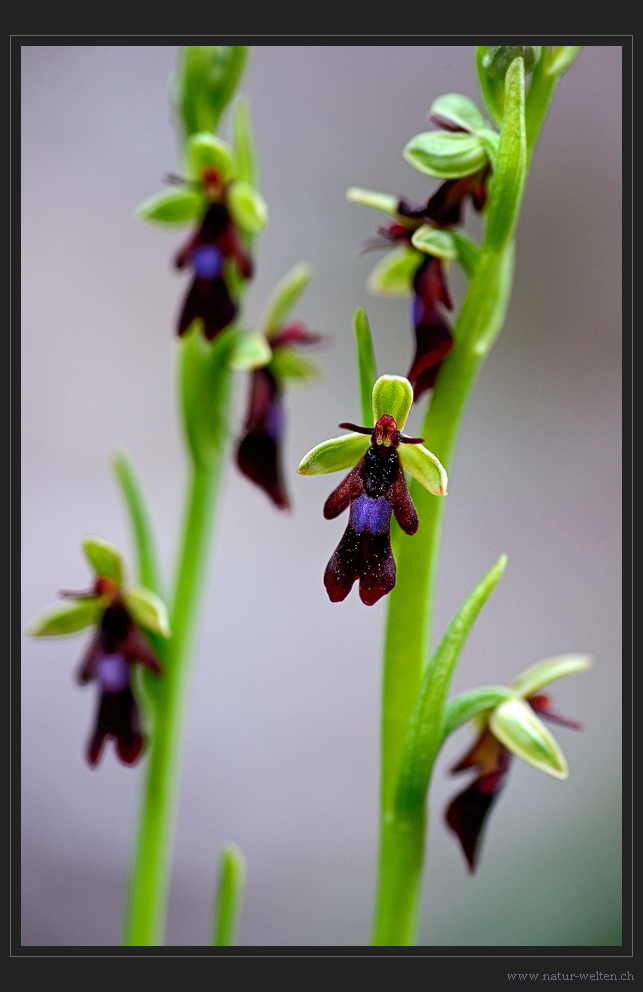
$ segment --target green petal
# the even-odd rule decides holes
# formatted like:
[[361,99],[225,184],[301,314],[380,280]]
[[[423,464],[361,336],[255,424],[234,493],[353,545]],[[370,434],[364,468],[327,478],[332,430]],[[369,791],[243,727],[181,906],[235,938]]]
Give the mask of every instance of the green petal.
[[205,211],[204,198],[196,190],[182,189],[171,189],[161,191],[140,204],[135,213],[138,218],[144,221],[173,226],[183,225],[193,221]]
[[392,375],[384,375],[379,377],[373,388],[372,400],[374,421],[375,424],[383,415],[390,415],[394,419],[399,430],[403,430],[413,401],[413,390],[409,381],[404,377]]
[[170,627],[166,608],[164,603],[157,595],[142,587],[132,587],[123,594],[123,599],[128,610],[137,625],[166,638],[170,636]]
[[467,97],[459,94],[449,93],[439,97],[432,103],[429,113],[452,123],[474,134],[479,130],[486,127],[486,123],[480,111],[474,102]]
[[232,150],[228,144],[213,134],[206,132],[194,134],[189,138],[186,147],[188,166],[191,175],[200,181],[206,168],[213,168],[218,172],[223,182],[231,181],[235,173],[235,166]]
[[297,302],[310,282],[312,275],[312,267],[303,261],[293,267],[278,283],[270,297],[264,313],[259,324],[259,330],[269,338],[280,330],[285,322],[286,318]]
[[344,436],[324,441],[309,451],[302,460],[297,470],[300,475],[311,475],[324,474],[353,467],[362,457],[370,444],[370,436],[357,433],[351,433]]
[[399,445],[398,453],[404,469],[431,493],[437,496],[446,496],[448,480],[446,471],[436,456],[420,444]]
[[493,711],[489,720],[490,729],[496,738],[515,755],[534,767],[560,780],[568,778],[568,768],[565,758],[556,741],[528,704],[519,699],[512,699],[502,704]]
[[412,295],[412,284],[414,276],[420,264],[423,260],[417,251],[401,246],[386,254],[375,266],[368,277],[367,286],[372,293],[379,295],[402,297],[408,297]]
[[576,654],[569,654],[552,657],[537,663],[518,676],[511,686],[514,691],[524,697],[530,696],[551,682],[567,675],[587,670],[594,664],[591,656]]
[[409,163],[421,172],[439,179],[455,179],[471,175],[481,170],[487,162],[487,155],[483,144],[477,136],[462,132],[450,132],[438,130],[417,135],[408,142],[403,151],[404,156]]
[[110,579],[119,589],[123,581],[123,563],[120,551],[110,542],[95,536],[87,536],[82,539],[82,546],[86,556],[97,576]]
[[382,193],[363,189],[355,187],[351,187],[346,192],[346,198],[352,202],[379,210],[393,217],[397,217],[398,213],[399,199],[391,194]]
[[249,333],[240,335],[229,363],[235,369],[243,371],[264,367],[272,360],[272,351],[266,339],[262,334]]
[[103,611],[100,598],[93,596],[80,599],[67,599],[52,605],[40,613],[29,625],[26,632],[31,636],[53,636],[71,634],[97,624]]
[[228,202],[233,218],[237,224],[253,235],[260,233],[265,228],[268,218],[267,207],[263,198],[256,188],[246,182],[238,181],[231,186],[228,195]]
[[429,225],[423,225],[415,231],[411,239],[413,246],[420,251],[443,259],[452,260],[458,258],[458,252],[452,236],[448,231],[438,229]]
[[320,374],[319,366],[295,347],[279,346],[273,353],[273,357],[270,363],[270,371],[278,378],[312,379],[317,378]]

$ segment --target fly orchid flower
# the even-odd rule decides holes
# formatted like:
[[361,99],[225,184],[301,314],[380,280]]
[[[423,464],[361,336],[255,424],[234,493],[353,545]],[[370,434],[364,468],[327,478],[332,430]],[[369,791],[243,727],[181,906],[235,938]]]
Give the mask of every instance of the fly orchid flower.
[[568,767],[565,758],[556,741],[539,717],[572,729],[583,730],[582,724],[557,714],[552,708],[551,698],[539,692],[547,684],[563,676],[585,670],[592,665],[591,657],[579,655],[565,655],[544,660],[531,667],[515,680],[507,692],[507,697],[494,708],[477,717],[478,735],[474,744],[451,770],[452,774],[475,768],[477,773],[473,782],[451,802],[446,812],[446,821],[451,830],[457,834],[471,873],[475,870],[484,826],[491,809],[506,781],[513,755],[561,781],[568,777]]
[[309,332],[301,322],[285,320],[310,281],[312,270],[304,263],[300,263],[287,273],[273,293],[251,344],[256,347],[257,338],[263,341],[264,352],[261,365],[256,366],[253,352],[248,363],[244,363],[243,355],[235,360],[235,368],[252,368],[248,407],[245,422],[245,432],[238,445],[236,459],[240,472],[265,491],[277,508],[288,509],[290,502],[285,487],[281,462],[281,448],[284,429],[283,395],[284,383],[288,378],[303,380],[315,377],[318,373],[318,367],[299,351],[299,346],[316,345],[325,339],[323,335]]
[[331,602],[343,601],[358,578],[360,599],[367,605],[372,605],[394,588],[396,570],[390,542],[391,515],[409,536],[416,532],[419,521],[405,480],[405,470],[437,497],[446,495],[447,475],[439,460],[421,444],[422,439],[406,437],[402,432],[414,397],[411,385],[404,377],[385,375],[376,380],[372,395],[374,427],[364,427],[342,422],[339,427],[350,429],[352,433],[321,443],[306,454],[299,465],[298,472],[304,475],[322,474],[355,466],[329,497],[324,506],[324,518],[333,519],[350,506],[349,520],[346,530],[325,571],[324,583]]
[[206,338],[211,341],[221,330],[230,325],[237,315],[236,288],[238,281],[251,279],[253,271],[252,259],[243,240],[259,233],[267,223],[267,208],[257,188],[239,175],[239,166],[233,149],[216,135],[205,132],[190,135],[186,144],[186,178],[168,176],[174,188],[162,192],[144,202],[136,212],[142,220],[173,226],[194,222],[198,223],[196,230],[175,257],[175,266],[180,269],[191,267],[193,277],[182,307],[177,326],[178,335],[184,335],[198,320]]
[[168,638],[170,633],[165,606],[158,596],[141,587],[123,587],[123,567],[121,555],[112,544],[97,537],[86,537],[83,541],[83,549],[96,575],[91,590],[80,592],[62,592],[63,600],[42,612],[31,624],[27,632],[33,636],[47,636],[71,634],[91,626],[95,627],[95,633],[83,657],[77,676],[80,685],[93,681],[98,682],[99,696],[94,729],[87,746],[87,761],[93,768],[97,765],[106,739],[113,738],[119,758],[126,764],[136,764],[144,746],[137,703],[131,683],[133,665],[141,664],[156,675],[160,675],[160,667],[141,630]]

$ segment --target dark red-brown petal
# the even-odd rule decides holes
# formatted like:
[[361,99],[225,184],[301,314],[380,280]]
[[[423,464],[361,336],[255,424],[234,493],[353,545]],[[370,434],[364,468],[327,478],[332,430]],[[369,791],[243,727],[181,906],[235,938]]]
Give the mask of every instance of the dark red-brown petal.
[[237,308],[230,295],[225,280],[223,276],[218,276],[213,279],[194,279],[184,302],[178,324],[178,336],[184,335],[196,318],[202,318],[204,333],[208,340],[213,340],[216,335],[233,321],[237,312]]
[[337,548],[331,557],[324,574],[324,584],[331,602],[338,602],[345,599],[356,580],[360,579],[359,592],[361,600],[367,605],[372,605],[389,592],[395,586],[395,563],[391,550],[389,533],[372,534],[367,531],[358,534],[349,523]]
[[565,717],[552,710],[552,701],[548,695],[532,695],[526,699],[532,709],[545,719],[565,727],[581,731],[585,728],[581,722]]
[[489,171],[488,166],[474,174],[460,179],[447,180],[441,184],[429,200],[423,213],[424,218],[440,227],[454,226],[462,224],[462,213],[467,197],[471,197],[474,206],[479,211],[483,208],[486,201],[486,188],[485,181]]
[[83,657],[76,676],[77,682],[82,685],[86,684],[95,678],[97,661],[102,652],[100,636],[100,632],[98,629],[93,636]]
[[286,509],[290,506],[284,483],[281,462],[281,439],[283,432],[283,416],[280,387],[268,367],[253,371],[248,411],[245,424],[246,432],[238,447],[236,459],[240,471],[253,482],[262,488],[279,508]]
[[392,507],[396,521],[405,533],[412,535],[417,531],[419,524],[417,513],[409,493],[403,468],[400,459],[397,476],[384,495]]
[[364,484],[362,478],[362,470],[364,461],[363,457],[358,463],[329,496],[324,505],[323,514],[326,519],[333,519],[342,513],[360,495],[364,492]]
[[130,665],[136,663],[140,663],[144,665],[155,674],[160,674],[161,672],[158,662],[153,652],[135,623],[132,623],[129,629],[126,637],[121,647],[122,653]]
[[134,764],[141,755],[144,743],[140,728],[137,706],[130,686],[128,685],[119,692],[101,692],[94,733],[87,746],[87,760],[91,767],[95,767],[99,761],[106,738],[115,739],[115,745],[120,758],[126,764]]

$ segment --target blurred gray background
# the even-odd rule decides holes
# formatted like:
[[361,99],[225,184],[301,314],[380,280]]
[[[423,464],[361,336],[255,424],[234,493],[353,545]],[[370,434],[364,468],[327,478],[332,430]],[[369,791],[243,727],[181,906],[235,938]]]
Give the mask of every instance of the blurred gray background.
[[[309,447],[337,433],[338,421],[359,419],[352,328],[354,309],[364,304],[372,326],[380,372],[406,373],[413,347],[406,301],[369,298],[364,280],[379,255],[357,256],[357,246],[384,218],[344,199],[347,186],[358,185],[424,201],[437,184],[404,163],[404,143],[426,127],[432,99],[451,90],[479,99],[469,46],[266,46],[255,47],[241,89],[250,99],[270,226],[257,243],[257,274],[248,294],[247,318],[256,320],[273,285],[296,261],[308,260],[316,275],[295,315],[334,340],[318,357],[325,373],[318,385],[288,391],[285,466],[294,512],[282,515],[231,464],[227,472],[194,667],[187,716],[167,941],[171,945],[206,945],[219,847],[233,839],[245,853],[249,873],[239,940],[242,945],[364,945],[369,937],[377,833],[378,731],[384,603],[365,608],[354,591],[342,605],[328,602],[321,576],[347,520],[323,521],[322,502],[341,477],[298,478],[295,467]],[[621,48],[586,47],[559,87],[535,155],[518,232],[515,287],[506,325],[486,364],[466,418],[451,478],[437,599],[436,635],[501,552],[509,553],[508,570],[472,632],[454,680],[455,692],[485,682],[506,682],[537,660],[563,652],[591,652],[596,667],[552,687],[557,709],[586,723],[584,734],[555,728],[571,768],[568,782],[556,781],[517,761],[490,821],[478,873],[468,877],[460,850],[442,822],[444,807],[464,782],[447,774],[472,737],[464,728],[445,747],[434,778],[420,943],[427,945],[620,945],[621,549],[620,422]],[[131,553],[127,524],[109,468],[110,452],[123,447],[137,465],[154,516],[166,571],[172,566],[185,466],[176,418],[174,322],[187,282],[169,264],[184,235],[142,226],[131,213],[179,164],[167,93],[178,50],[173,46],[50,46],[23,47],[22,135],[23,397],[22,500],[23,626],[63,588],[85,588],[90,576],[78,544],[83,533],[101,534]],[[96,772],[82,758],[95,707],[94,687],[77,689],[72,679],[87,636],[24,642],[22,693],[23,837],[23,943],[29,945],[116,945],[141,772],[118,764],[110,744]],[[239,377],[234,425],[241,426],[249,380]],[[465,286],[454,267],[449,281],[458,302]],[[407,430],[420,429],[416,409]]]

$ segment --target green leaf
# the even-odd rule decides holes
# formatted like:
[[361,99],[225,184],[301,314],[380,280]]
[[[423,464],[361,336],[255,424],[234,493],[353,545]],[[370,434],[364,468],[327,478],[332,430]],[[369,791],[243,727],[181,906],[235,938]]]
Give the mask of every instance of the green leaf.
[[137,575],[139,583],[159,594],[161,589],[160,569],[157,548],[150,517],[145,502],[142,490],[130,461],[124,453],[118,452],[112,456],[112,465],[129,513],[129,518],[137,554]]
[[562,677],[589,669],[593,664],[593,660],[590,656],[578,654],[568,654],[549,658],[537,663],[518,676],[511,687],[514,692],[524,697],[529,697],[548,684]]
[[431,493],[437,496],[446,496],[448,480],[446,471],[436,456],[421,444],[404,444],[397,450],[404,469]]
[[122,585],[124,568],[121,553],[112,543],[95,536],[87,536],[82,539],[82,546],[89,563],[99,577],[110,579],[119,589]]
[[483,65],[483,61],[486,55],[488,46],[476,46],[476,68],[480,85],[488,115],[497,127],[501,126],[503,116],[504,100],[504,86],[503,81],[495,79],[488,75]]
[[460,694],[449,700],[445,705],[442,730],[441,746],[450,735],[465,723],[482,713],[486,713],[505,701],[514,697],[514,693],[505,686],[496,686],[492,685],[479,687]]
[[462,132],[450,132],[438,130],[419,134],[410,140],[405,147],[403,153],[406,160],[420,172],[439,179],[456,179],[471,175],[481,170],[487,162],[487,155],[484,145],[477,136]]
[[127,608],[136,624],[150,631],[167,639],[171,634],[167,611],[165,605],[158,595],[142,587],[130,587],[123,595],[123,599]]
[[386,254],[375,266],[368,277],[367,286],[370,291],[377,295],[400,297],[407,297],[412,295],[412,285],[415,274],[423,259],[417,251],[406,247],[400,247]]
[[216,131],[220,118],[238,83],[245,64],[247,53],[247,46],[184,46],[180,52],[178,70],[172,86],[173,100],[177,113],[182,123],[185,135],[189,136],[200,131]]
[[182,338],[179,344],[181,388],[184,426],[191,456],[196,465],[210,465],[215,458],[218,450],[226,443],[229,432],[227,417],[232,377],[229,363],[237,345],[239,336],[237,329],[230,327],[219,333],[211,344],[205,340],[196,320],[193,326]]
[[583,46],[553,46],[552,59],[545,70],[547,75],[556,76],[560,76],[568,70],[577,58]]
[[395,421],[399,430],[402,431],[407,419],[413,400],[413,390],[409,380],[401,376],[389,375],[383,375],[378,378],[373,388],[372,397],[372,410],[375,424],[384,415],[390,415]]
[[200,181],[206,168],[215,169],[223,182],[228,182],[235,176],[236,170],[232,150],[228,144],[213,134],[201,132],[190,136],[186,148],[188,167],[191,176]]
[[437,98],[431,105],[429,114],[445,120],[471,133],[475,134],[481,129],[487,126],[484,118],[475,103],[467,97],[456,93],[448,93]]
[[237,166],[238,179],[258,188],[259,183],[258,166],[248,100],[244,97],[238,97],[235,101],[232,112],[232,143]]
[[361,459],[370,444],[370,436],[357,433],[350,433],[340,437],[330,439],[319,444],[309,451],[300,462],[297,470],[300,475],[318,475],[351,468]]
[[355,313],[354,326],[357,348],[357,352],[362,422],[364,426],[371,426],[373,389],[377,378],[376,364],[370,328],[365,310],[359,307]]
[[212,946],[233,946],[236,942],[238,928],[241,912],[246,870],[245,862],[241,852],[234,844],[227,844],[222,849],[220,860],[218,883],[213,916]]
[[269,339],[281,330],[289,313],[294,307],[308,285],[312,276],[312,268],[308,263],[300,262],[293,267],[278,283],[270,297],[264,313],[259,323],[259,330]]
[[476,270],[481,255],[481,251],[480,247],[461,231],[452,230],[451,236],[457,252],[458,261],[468,278],[472,278]]
[[451,233],[445,230],[438,229],[429,225],[421,225],[414,233],[411,239],[412,245],[420,251],[443,259],[452,260],[457,258],[457,249]]
[[394,806],[402,818],[412,816],[415,811],[423,806],[433,765],[443,740],[444,711],[450,684],[461,652],[474,622],[506,568],[507,558],[503,554],[466,600],[447,628],[425,670],[411,719],[401,758]]
[[204,197],[198,191],[186,189],[171,189],[161,191],[148,199],[138,206],[135,213],[139,220],[169,226],[179,226],[192,222],[202,215],[205,209]]
[[50,606],[40,613],[27,627],[26,633],[31,636],[55,636],[71,634],[95,625],[99,622],[103,609],[100,598],[95,596],[90,596],[77,599],[66,599]]
[[239,336],[229,363],[232,368],[243,371],[264,367],[272,360],[272,351],[264,335],[255,333],[248,333]]
[[230,187],[228,194],[228,204],[235,222],[251,234],[256,235],[264,229],[268,220],[267,206],[261,194],[247,182],[237,181]]
[[301,352],[298,348],[284,345],[275,349],[270,365],[270,371],[279,379],[288,378],[304,380],[316,379],[321,373],[318,365],[307,356]]
[[515,755],[534,767],[560,780],[568,778],[568,768],[565,758],[556,741],[527,703],[520,699],[512,699],[502,704],[493,711],[489,719],[489,726],[495,737]]
[[484,247],[500,253],[512,239],[519,213],[526,179],[527,157],[525,114],[525,90],[523,58],[516,58],[508,68],[505,79],[505,108],[495,169],[490,192]]
[[393,195],[389,194],[366,190],[356,187],[351,187],[346,192],[346,198],[352,202],[379,210],[388,215],[396,218],[398,214],[399,199]]

